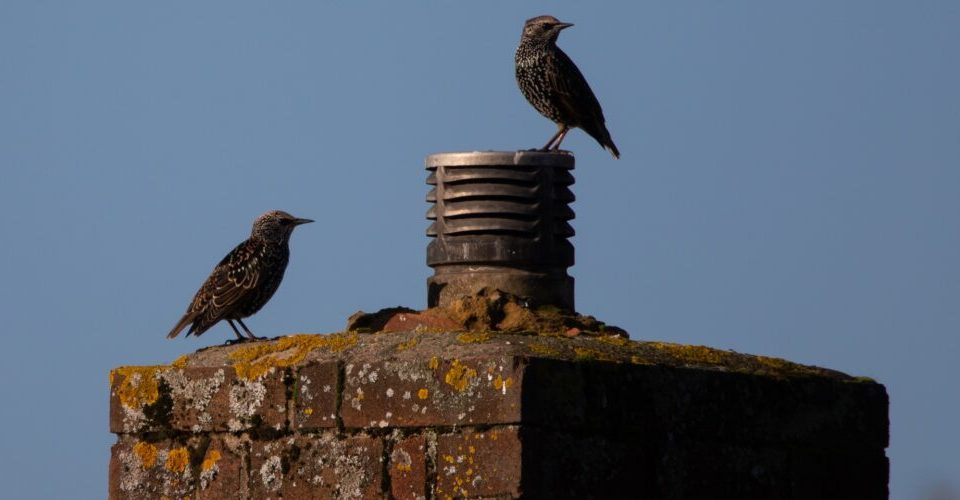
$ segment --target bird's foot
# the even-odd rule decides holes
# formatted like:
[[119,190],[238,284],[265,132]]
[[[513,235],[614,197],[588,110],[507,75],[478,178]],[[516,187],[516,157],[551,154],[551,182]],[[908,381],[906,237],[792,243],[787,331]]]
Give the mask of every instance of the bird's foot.
[[228,339],[225,341],[224,345],[229,346],[240,344],[265,340],[265,338],[261,337],[255,337],[251,338],[245,337],[244,338]]

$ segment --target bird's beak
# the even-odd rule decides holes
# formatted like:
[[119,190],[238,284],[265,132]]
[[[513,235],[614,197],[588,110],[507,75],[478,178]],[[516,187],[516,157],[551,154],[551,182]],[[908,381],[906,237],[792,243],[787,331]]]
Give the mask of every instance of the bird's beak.
[[298,218],[293,220],[294,224],[294,225],[298,225],[315,222],[314,221],[314,220],[302,218]]
[[556,26],[558,26],[558,30],[562,30],[573,26],[575,25],[571,23],[560,23]]

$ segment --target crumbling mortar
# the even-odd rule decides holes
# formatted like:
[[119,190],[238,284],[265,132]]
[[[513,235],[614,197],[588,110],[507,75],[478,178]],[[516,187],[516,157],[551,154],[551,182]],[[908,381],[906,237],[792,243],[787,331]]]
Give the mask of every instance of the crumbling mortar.
[[296,397],[297,372],[290,368],[285,368],[282,379],[285,389],[285,399],[284,403],[286,409],[284,417],[284,429],[291,430],[295,429]]
[[345,428],[341,412],[344,396],[344,392],[346,380],[346,362],[342,359],[337,359],[337,376],[335,394],[335,409],[334,413],[335,417],[335,424],[338,435],[344,433]]
[[380,440],[383,444],[382,449],[382,454],[380,467],[381,477],[381,493],[388,498],[393,498],[390,470],[392,463],[391,456],[396,442],[392,438],[396,433],[391,433]]
[[425,428],[422,432],[425,442],[425,448],[424,452],[425,458],[425,481],[426,479],[425,491],[430,498],[436,498],[436,494],[435,490],[438,479],[438,473],[436,460],[437,450],[437,432]]

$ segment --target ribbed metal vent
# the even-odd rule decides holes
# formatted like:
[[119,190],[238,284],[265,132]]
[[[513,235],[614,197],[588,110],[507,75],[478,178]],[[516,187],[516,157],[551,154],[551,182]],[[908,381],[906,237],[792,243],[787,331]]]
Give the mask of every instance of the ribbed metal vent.
[[436,272],[429,282],[428,302],[434,306],[490,286],[543,303],[573,308],[573,280],[566,273],[566,269],[574,264],[574,249],[567,239],[575,233],[569,222],[575,215],[569,205],[575,198],[569,187],[573,184],[574,157],[566,152],[481,152],[436,154],[426,157],[427,183],[433,187],[425,199],[432,204],[425,217],[432,221],[426,233],[435,239],[428,245],[427,262]]

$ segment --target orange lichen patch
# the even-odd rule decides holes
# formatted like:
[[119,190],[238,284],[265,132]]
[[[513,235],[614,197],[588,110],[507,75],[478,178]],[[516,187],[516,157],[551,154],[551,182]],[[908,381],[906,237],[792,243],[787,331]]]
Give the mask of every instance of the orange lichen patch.
[[576,355],[576,359],[582,361],[592,360],[607,361],[622,361],[610,353],[600,350],[583,347],[575,347],[574,351]]
[[395,466],[396,470],[405,472],[413,470],[411,464],[399,463],[398,462]]
[[531,352],[545,356],[560,356],[560,350],[546,344],[538,342],[532,343],[528,346]]
[[171,472],[180,473],[184,472],[189,462],[189,451],[184,447],[171,449],[165,463],[165,468]]
[[652,365],[655,363],[653,363],[648,360],[646,360],[636,355],[634,355],[630,357],[630,361],[632,364],[639,365]]
[[731,353],[718,350],[702,346],[684,345],[660,342],[655,342],[650,345],[658,350],[669,354],[685,362],[699,364],[723,364],[731,359]]
[[249,380],[259,379],[273,368],[285,368],[296,364],[303,360],[309,353],[317,349],[327,349],[333,352],[338,352],[356,344],[359,335],[355,332],[326,335],[317,335],[303,334],[286,336],[275,341],[259,343],[238,349],[230,354],[230,359],[233,360],[238,377]]
[[409,349],[416,346],[419,342],[419,338],[414,337],[406,341],[398,343],[395,349],[399,352]]
[[490,340],[492,334],[488,331],[477,331],[475,332],[466,332],[458,335],[457,338],[461,343],[481,343]]
[[595,338],[596,341],[618,346],[627,346],[630,342],[629,338],[614,336],[600,336]]
[[201,466],[202,473],[209,471],[215,467],[217,463],[221,458],[221,453],[217,450],[209,450],[206,454]]
[[146,405],[156,402],[159,397],[158,372],[169,367],[165,366],[126,366],[113,369],[110,373],[110,382],[112,386],[118,377],[122,377],[116,392],[120,400],[121,404],[129,408],[140,408]]
[[433,356],[430,360],[428,365],[430,369],[437,369],[439,366],[439,359],[437,356]]
[[512,387],[513,383],[512,377],[508,377],[507,379],[503,379],[499,373],[496,378],[490,382],[495,389],[501,391],[505,393],[508,388]]
[[147,469],[151,468],[155,465],[158,453],[156,446],[146,442],[138,442],[134,445],[133,450],[134,454],[139,458],[143,469]]
[[791,376],[825,376],[834,378],[849,379],[849,376],[839,372],[814,366],[801,365],[783,359],[764,356],[747,355],[731,351],[726,351],[703,346],[687,345],[659,342],[639,343],[638,348],[644,356],[654,362],[662,362],[692,366],[701,365],[708,365],[719,366],[732,371],[778,377]]
[[175,368],[185,368],[189,359],[188,355],[182,355],[172,362],[171,366]]
[[450,368],[445,375],[445,382],[461,392],[465,390],[471,380],[477,376],[477,371],[462,364],[458,360],[454,360]]
[[428,398],[429,396],[429,390],[425,388],[420,388],[417,394],[419,399],[424,400]]

